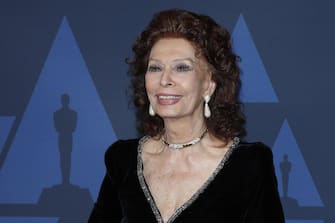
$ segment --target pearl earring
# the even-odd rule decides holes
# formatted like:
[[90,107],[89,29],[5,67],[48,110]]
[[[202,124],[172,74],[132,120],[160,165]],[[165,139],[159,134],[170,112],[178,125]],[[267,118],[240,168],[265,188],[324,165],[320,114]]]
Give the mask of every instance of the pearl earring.
[[204,111],[204,115],[207,119],[208,118],[211,116],[211,113],[208,103],[210,100],[210,96],[208,95],[207,94],[204,98],[205,102]]
[[151,103],[149,106],[149,115],[151,116],[155,116],[155,111],[153,109]]

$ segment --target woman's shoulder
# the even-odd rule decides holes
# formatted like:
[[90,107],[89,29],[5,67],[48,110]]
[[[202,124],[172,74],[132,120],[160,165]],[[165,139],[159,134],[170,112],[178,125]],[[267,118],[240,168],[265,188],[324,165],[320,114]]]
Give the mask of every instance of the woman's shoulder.
[[248,154],[256,154],[254,153],[261,154],[265,154],[272,153],[271,150],[271,148],[262,142],[256,141],[258,142],[252,142],[242,141],[237,145],[235,150],[239,152],[247,155]]
[[140,139],[139,138],[136,138],[132,139],[120,139],[111,144],[106,151],[105,156],[105,158],[109,158],[107,159],[117,156],[121,156],[129,154],[136,152],[137,149],[139,144]]
[[252,164],[263,164],[272,163],[273,161],[273,156],[271,148],[265,144],[261,142],[247,142],[243,141],[239,143],[239,144],[234,150],[233,154],[232,154],[234,158],[240,160],[244,163],[247,164],[247,163]]
[[123,140],[125,139],[119,139],[109,146],[105,153],[104,159],[107,172],[113,179],[120,180],[122,179],[122,176],[126,176],[129,171],[132,171],[137,168],[138,149],[141,142],[141,138],[136,138],[132,139]]

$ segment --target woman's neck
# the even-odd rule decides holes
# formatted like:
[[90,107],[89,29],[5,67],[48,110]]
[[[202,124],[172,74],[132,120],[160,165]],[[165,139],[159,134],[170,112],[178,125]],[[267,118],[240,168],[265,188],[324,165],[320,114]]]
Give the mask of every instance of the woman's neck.
[[183,120],[179,119],[178,120],[174,119],[167,119],[165,120],[164,121],[165,131],[163,136],[166,141],[170,143],[186,143],[200,136],[206,129],[205,120],[203,119],[194,120],[186,119]]

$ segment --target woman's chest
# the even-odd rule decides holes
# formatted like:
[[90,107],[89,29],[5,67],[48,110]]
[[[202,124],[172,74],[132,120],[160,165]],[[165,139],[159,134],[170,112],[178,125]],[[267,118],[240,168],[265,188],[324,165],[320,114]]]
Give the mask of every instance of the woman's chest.
[[165,222],[181,208],[186,207],[193,202],[198,195],[204,191],[209,183],[213,180],[216,174],[217,163],[212,164],[214,165],[208,164],[198,165],[194,168],[191,166],[166,166],[162,163],[151,168],[147,166],[147,167],[144,171],[144,177],[146,181],[148,189],[153,197],[156,206]]
[[166,171],[158,172],[160,171],[155,171],[148,173],[144,173],[145,178],[150,191],[155,200],[156,204],[161,207],[170,208],[175,210],[192,197],[192,195],[196,193],[209,177],[210,173],[206,171],[199,172],[195,171],[176,171]]

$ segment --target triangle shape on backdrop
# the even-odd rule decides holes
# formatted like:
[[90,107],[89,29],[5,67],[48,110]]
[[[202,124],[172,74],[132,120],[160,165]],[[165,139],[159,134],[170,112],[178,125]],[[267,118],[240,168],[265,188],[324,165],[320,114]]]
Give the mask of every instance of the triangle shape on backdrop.
[[0,156],[1,158],[2,150],[3,148],[9,133],[11,129],[14,122],[15,118],[14,116],[0,116]]
[[242,102],[247,103],[277,103],[278,100],[268,75],[255,45],[253,39],[242,14],[241,13],[234,28],[232,36],[234,52],[242,59],[239,64],[241,71],[241,79],[242,85],[240,97]]
[[[64,17],[42,70],[15,136],[6,160],[0,174],[0,203],[33,203],[37,201],[43,189],[61,183],[60,159],[58,141],[58,134],[55,129],[54,112],[62,108],[61,95],[66,94],[70,97],[69,107],[77,113],[76,127],[72,135],[72,161],[70,182],[83,188],[88,188],[94,201],[97,195],[105,170],[103,159],[106,147],[116,140],[116,136],[80,51],[76,41],[66,18]],[[24,191],[21,186],[25,185]]]
[[294,199],[298,202],[299,206],[306,206],[323,207],[324,205],[316,188],[312,177],[310,173],[303,157],[301,153],[298,145],[287,120],[285,120],[280,130],[274,145],[273,147],[274,161],[278,183],[278,189],[282,198],[284,194],[281,166],[284,160],[284,156],[287,155],[287,159],[291,167],[288,176],[288,188],[287,197]]

